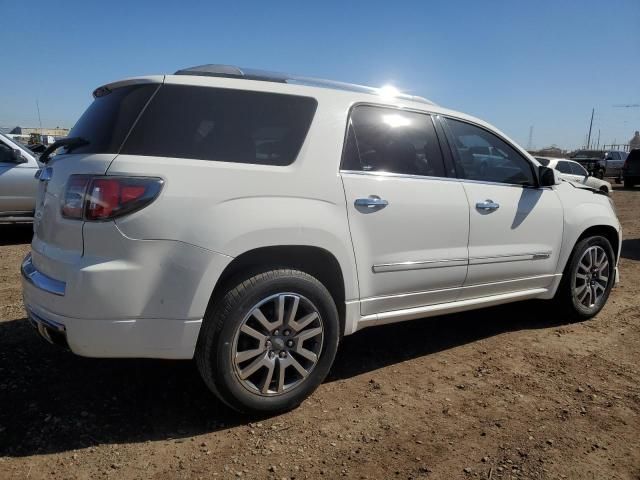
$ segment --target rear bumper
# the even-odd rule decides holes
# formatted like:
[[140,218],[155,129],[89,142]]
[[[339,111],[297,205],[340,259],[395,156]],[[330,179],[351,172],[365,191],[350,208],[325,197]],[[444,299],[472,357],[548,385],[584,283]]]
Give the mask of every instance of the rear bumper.
[[114,224],[96,225],[95,231],[85,227],[85,250],[79,255],[69,255],[56,249],[34,237],[32,251],[21,264],[24,303],[32,321],[47,340],[62,338],[73,352],[82,356],[97,357],[123,357],[185,359],[193,357],[201,323],[214,287],[221,273],[232,259],[226,256],[181,242],[162,240],[136,240],[123,236]]
[[54,344],[69,348],[73,353],[87,357],[122,358],[192,359],[202,320],[137,319],[123,320],[87,320],[60,316],[28,303],[28,295],[25,291],[25,304],[30,322],[44,339]]

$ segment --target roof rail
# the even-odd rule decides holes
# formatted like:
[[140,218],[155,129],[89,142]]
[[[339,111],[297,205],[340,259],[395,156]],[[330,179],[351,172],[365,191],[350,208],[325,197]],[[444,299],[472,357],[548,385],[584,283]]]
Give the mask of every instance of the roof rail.
[[292,75],[276,72],[267,71],[220,64],[207,64],[198,66],[181,69],[175,72],[175,75],[183,75],[206,76],[243,79],[283,83],[357,92],[409,100],[433,105],[433,102],[423,97],[410,95],[399,92],[390,93],[389,90],[361,85],[316,78]]

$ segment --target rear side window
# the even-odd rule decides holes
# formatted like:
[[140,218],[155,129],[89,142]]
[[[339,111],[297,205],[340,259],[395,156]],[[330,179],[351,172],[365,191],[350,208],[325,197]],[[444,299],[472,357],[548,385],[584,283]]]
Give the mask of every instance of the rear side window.
[[432,120],[430,115],[374,106],[356,106],[351,113],[343,157],[342,168],[346,170],[363,171],[379,171],[410,175],[444,177],[445,173],[442,155]]
[[121,152],[125,154],[184,158],[282,166],[291,164],[295,160],[307,134],[318,103],[314,98],[251,91],[172,85],[164,85],[154,97],[128,138]]
[[158,87],[158,85],[143,84],[145,85],[134,85],[117,88],[96,98],[76,123],[70,132],[68,137],[81,137],[88,141],[86,145],[72,148],[72,153],[117,153],[136,119],[144,106]]

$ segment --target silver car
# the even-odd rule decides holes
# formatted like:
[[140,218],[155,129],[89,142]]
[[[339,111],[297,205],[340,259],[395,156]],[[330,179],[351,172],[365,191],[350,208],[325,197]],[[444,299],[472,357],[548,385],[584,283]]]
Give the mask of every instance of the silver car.
[[32,221],[35,208],[38,181],[35,177],[39,164],[35,155],[23,146],[4,135],[0,133],[0,223],[28,221]]

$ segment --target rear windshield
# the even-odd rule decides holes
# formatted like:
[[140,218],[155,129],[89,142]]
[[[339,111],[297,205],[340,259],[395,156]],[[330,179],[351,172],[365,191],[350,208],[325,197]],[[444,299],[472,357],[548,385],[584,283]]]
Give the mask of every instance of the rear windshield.
[[88,141],[87,145],[72,148],[72,153],[117,153],[140,112],[159,85],[141,84],[117,88],[108,93],[96,98],[76,123],[70,132],[68,137],[80,137]]
[[304,141],[318,104],[314,98],[252,91],[173,85],[164,85],[153,98],[123,146],[121,153],[134,155],[170,157],[272,165],[289,165],[294,161]]

